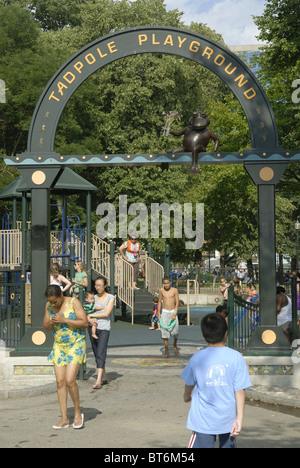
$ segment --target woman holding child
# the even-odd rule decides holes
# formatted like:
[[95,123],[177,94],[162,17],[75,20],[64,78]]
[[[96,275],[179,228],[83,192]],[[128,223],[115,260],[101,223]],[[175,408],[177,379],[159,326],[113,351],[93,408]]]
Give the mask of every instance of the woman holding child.
[[[110,316],[114,306],[115,297],[106,291],[107,281],[105,278],[97,278],[95,282],[95,288],[97,292],[95,296],[95,312],[93,312],[88,315],[88,320],[90,325],[89,329],[89,333],[93,351],[95,356],[98,374],[96,382],[93,388],[96,389],[101,389],[103,384],[107,384],[108,381],[105,369],[106,355],[111,326]],[[92,324],[97,326],[96,332],[97,338],[92,336]]]

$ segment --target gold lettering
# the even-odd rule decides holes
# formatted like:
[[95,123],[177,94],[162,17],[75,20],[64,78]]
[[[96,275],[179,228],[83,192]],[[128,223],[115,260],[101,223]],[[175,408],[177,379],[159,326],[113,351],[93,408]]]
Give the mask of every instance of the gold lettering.
[[62,97],[63,95],[63,89],[68,89],[68,88],[64,83],[60,82],[58,82],[57,87],[58,87],[58,91],[61,95]]
[[[70,84],[75,80],[75,75],[73,73],[69,72],[68,72],[63,76],[64,77],[62,78]],[[71,78],[68,77],[70,76]]]
[[231,71],[229,69],[232,64],[231,62],[230,64],[226,66],[225,71],[228,75],[232,75],[235,71],[237,68],[238,67],[234,67]]
[[156,39],[155,34],[152,34],[152,44],[155,45],[159,45],[160,43],[161,42],[156,42],[155,39]]
[[52,99],[56,100],[58,102],[61,100],[54,95],[54,91],[53,91],[50,96],[49,99],[49,101]]
[[[94,64],[96,62],[96,58],[90,53],[86,55],[85,58],[86,62],[90,65]],[[91,61],[90,59],[91,57]]]
[[[219,54],[220,55],[217,55],[214,61],[215,64],[219,66],[223,65],[224,61],[225,61],[225,57]],[[218,59],[220,58],[221,60]]]
[[172,48],[174,44],[173,43],[173,39],[171,35],[168,35],[164,43],[164,45],[167,45],[168,44],[172,46]]
[[238,85],[240,88],[244,86],[248,81],[248,80],[243,81],[244,77],[244,75],[243,74],[239,75],[234,81],[236,82],[239,81]]
[[111,42],[107,44],[107,45],[110,52],[110,53],[114,53],[118,51],[118,49],[117,49],[114,41]]
[[200,43],[196,41],[193,41],[190,45],[189,50],[192,52],[198,52],[198,51],[200,47]]
[[141,46],[143,42],[147,42],[148,38],[146,34],[142,34],[138,36],[139,40],[139,45]]
[[[245,97],[249,100],[255,97],[256,96],[256,92],[253,88],[253,87],[244,92]],[[249,95],[250,91],[252,94]]]
[[202,55],[204,57],[206,54],[208,58],[209,59],[210,59],[212,54],[213,54],[214,50],[209,47],[206,47]]
[[74,66],[74,67],[79,74],[83,73],[81,71],[81,70],[83,67],[83,63],[81,62],[77,62]]
[[179,48],[181,48],[183,43],[188,39],[186,38],[181,39],[180,35],[179,37],[178,35]]
[[97,50],[99,54],[100,58],[103,58],[107,56],[107,53],[103,54],[102,53],[100,49],[98,47]]

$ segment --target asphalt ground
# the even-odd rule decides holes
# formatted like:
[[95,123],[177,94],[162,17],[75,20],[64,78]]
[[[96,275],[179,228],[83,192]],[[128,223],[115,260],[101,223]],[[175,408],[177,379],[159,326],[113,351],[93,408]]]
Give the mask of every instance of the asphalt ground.
[[[107,365],[109,383],[97,391],[92,388],[96,378],[94,358],[90,349],[88,351],[86,380],[79,381],[81,409],[85,416],[84,428],[76,431],[72,428],[57,431],[51,427],[60,420],[60,414],[54,384],[50,393],[4,400],[0,401],[1,426],[0,431],[0,448],[101,448],[101,456],[108,457],[108,461],[118,453],[115,449],[120,449],[129,455],[137,449],[144,449],[146,454],[166,450],[171,453],[186,449],[191,435],[185,426],[190,405],[183,402],[184,383],[179,376],[191,355],[204,345],[198,327],[189,327],[188,334],[185,327],[180,327],[179,356],[175,356],[170,342],[170,356],[168,360],[162,358],[163,348],[159,331],[149,331],[144,325],[119,329],[115,324],[111,337]],[[262,403],[251,398],[246,404],[243,430],[237,440],[237,448],[292,448],[300,446],[299,425],[300,409],[279,404]],[[68,415],[72,424],[74,414],[71,398],[68,402]]]

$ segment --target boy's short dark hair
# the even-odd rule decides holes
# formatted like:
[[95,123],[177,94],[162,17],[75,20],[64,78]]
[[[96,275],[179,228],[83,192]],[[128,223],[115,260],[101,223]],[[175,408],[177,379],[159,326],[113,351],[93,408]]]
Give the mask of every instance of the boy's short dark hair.
[[153,297],[153,301],[154,303],[158,303],[159,301],[157,297]]
[[203,336],[207,343],[211,344],[215,344],[224,341],[225,335],[228,329],[227,324],[225,318],[217,313],[212,313],[207,315],[202,319],[201,324],[201,328]]
[[86,291],[85,295],[85,299],[87,299],[89,295],[93,295],[94,296],[95,295],[94,292],[90,291]]
[[162,282],[165,281],[171,281],[169,276],[164,276],[162,280]]
[[219,314],[223,312],[225,312],[227,317],[228,313],[226,306],[222,305],[220,305],[216,307],[216,313],[220,313]]

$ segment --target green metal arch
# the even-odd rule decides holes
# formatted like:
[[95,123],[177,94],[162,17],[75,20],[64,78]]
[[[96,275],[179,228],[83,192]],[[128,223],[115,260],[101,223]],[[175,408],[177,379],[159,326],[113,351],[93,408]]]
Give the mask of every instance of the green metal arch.
[[27,152],[37,154],[54,154],[54,145],[57,126],[64,108],[76,89],[92,74],[108,64],[127,56],[146,53],[162,53],[180,56],[203,65],[217,75],[231,90],[239,101],[244,111],[248,121],[253,149],[273,150],[279,147],[276,121],[271,106],[265,93],[257,79],[242,61],[228,49],[208,38],[193,32],[173,27],[149,26],[120,31],[100,38],[84,47],[70,58],[57,72],[48,83],[40,97],[34,112],[31,122],[28,139]]

